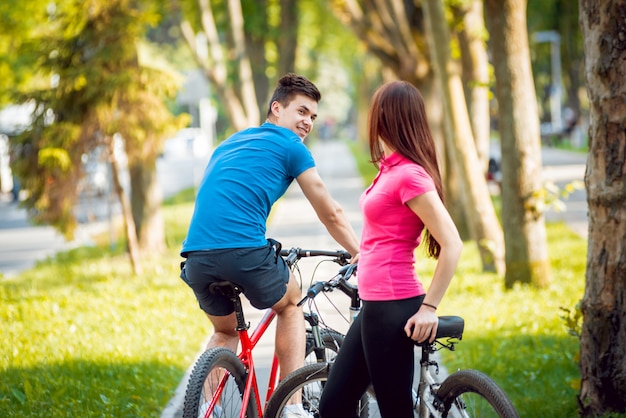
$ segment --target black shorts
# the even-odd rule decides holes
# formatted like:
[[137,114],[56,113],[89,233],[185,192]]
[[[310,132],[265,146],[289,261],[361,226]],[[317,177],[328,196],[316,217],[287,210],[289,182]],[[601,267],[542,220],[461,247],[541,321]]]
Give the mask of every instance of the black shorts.
[[283,258],[276,254],[273,246],[269,242],[266,246],[250,248],[223,249],[191,252],[186,254],[187,260],[180,276],[192,289],[199,303],[201,309],[210,315],[219,316],[224,316],[234,312],[234,306],[225,296],[209,293],[209,285],[214,282],[225,281],[233,282],[243,288],[243,293],[253,306],[259,309],[263,309],[271,307],[275,304],[285,295],[290,275],[289,269]]

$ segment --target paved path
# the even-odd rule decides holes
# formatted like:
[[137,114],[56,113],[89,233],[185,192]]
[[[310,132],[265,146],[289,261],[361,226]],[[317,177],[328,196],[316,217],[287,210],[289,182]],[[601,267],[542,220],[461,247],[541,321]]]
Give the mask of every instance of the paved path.
[[584,238],[588,237],[588,207],[586,197],[586,192],[583,182],[586,168],[587,154],[544,147],[542,150],[542,159],[544,168],[542,172],[544,180],[552,182],[561,189],[566,185],[574,181],[580,181],[582,189],[576,190],[563,200],[565,207],[564,211],[558,212],[551,210],[546,212],[546,220],[549,222],[561,221],[566,223],[575,233]]
[[29,268],[33,267],[38,260],[42,260],[52,256],[58,252],[70,249],[80,245],[89,244],[91,231],[95,225],[91,224],[83,224],[78,227],[74,241],[67,242],[62,235],[50,226],[34,226],[27,220],[26,211],[20,208],[17,203],[12,201],[8,195],[1,195],[0,200],[0,277],[12,277]]
[[[76,231],[74,240],[67,242],[60,233],[50,226],[34,226],[28,221],[26,211],[13,202],[10,194],[0,194],[0,277],[10,278],[29,268],[33,267],[37,261],[46,259],[59,252],[83,245],[90,245],[93,234],[109,231],[114,241],[115,237],[112,219],[121,213],[120,203],[109,201],[106,197],[82,196],[75,210],[79,224]],[[177,193],[181,190],[198,184],[209,157],[208,155],[194,156],[188,152],[180,151],[174,155],[167,155],[157,160],[157,173],[164,197],[168,197]],[[122,173],[123,181],[127,182],[126,175]]]

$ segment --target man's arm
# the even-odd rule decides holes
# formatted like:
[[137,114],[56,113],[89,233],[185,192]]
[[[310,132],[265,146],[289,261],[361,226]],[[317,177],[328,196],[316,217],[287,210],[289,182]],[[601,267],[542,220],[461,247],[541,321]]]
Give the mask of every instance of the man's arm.
[[311,204],[320,220],[334,239],[353,256],[357,255],[359,251],[359,240],[346,215],[341,206],[332,198],[315,167],[305,171],[296,178],[305,196]]

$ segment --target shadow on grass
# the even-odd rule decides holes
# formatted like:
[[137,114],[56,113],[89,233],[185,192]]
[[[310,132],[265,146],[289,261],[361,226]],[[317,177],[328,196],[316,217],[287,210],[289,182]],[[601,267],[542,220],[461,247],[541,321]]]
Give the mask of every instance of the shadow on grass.
[[469,335],[457,345],[455,352],[451,353],[446,350],[442,350],[444,364],[450,373],[458,369],[477,369],[489,375],[507,394],[522,417],[562,417],[578,417],[577,399],[580,376],[578,368],[578,339],[567,335],[559,336],[532,335],[504,336],[493,335],[479,338]]
[[78,361],[55,365],[43,365],[30,368],[10,368],[0,373],[0,415],[7,418],[16,417],[158,417],[173,394],[172,382],[176,382],[181,379],[185,371],[173,366],[154,362],[119,364],[112,364]]

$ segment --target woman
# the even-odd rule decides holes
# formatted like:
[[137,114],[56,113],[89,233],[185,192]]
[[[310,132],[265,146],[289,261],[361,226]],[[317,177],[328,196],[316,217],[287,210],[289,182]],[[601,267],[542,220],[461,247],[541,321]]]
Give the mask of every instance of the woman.
[[[382,85],[374,94],[369,111],[369,142],[372,161],[379,167],[379,173],[360,199],[363,221],[358,278],[360,296],[363,300],[363,308],[350,329],[329,376],[320,404],[321,416],[325,418],[355,416],[358,401],[370,383],[374,386],[382,416],[389,418],[412,417],[412,387],[414,364],[414,341],[434,341],[438,324],[436,309],[451,281],[462,250],[462,243],[457,230],[443,203],[443,192],[434,143],[427,123],[423,100],[418,90],[408,82],[396,81]],[[423,236],[427,254],[439,260],[427,295],[414,270],[414,253]]]

